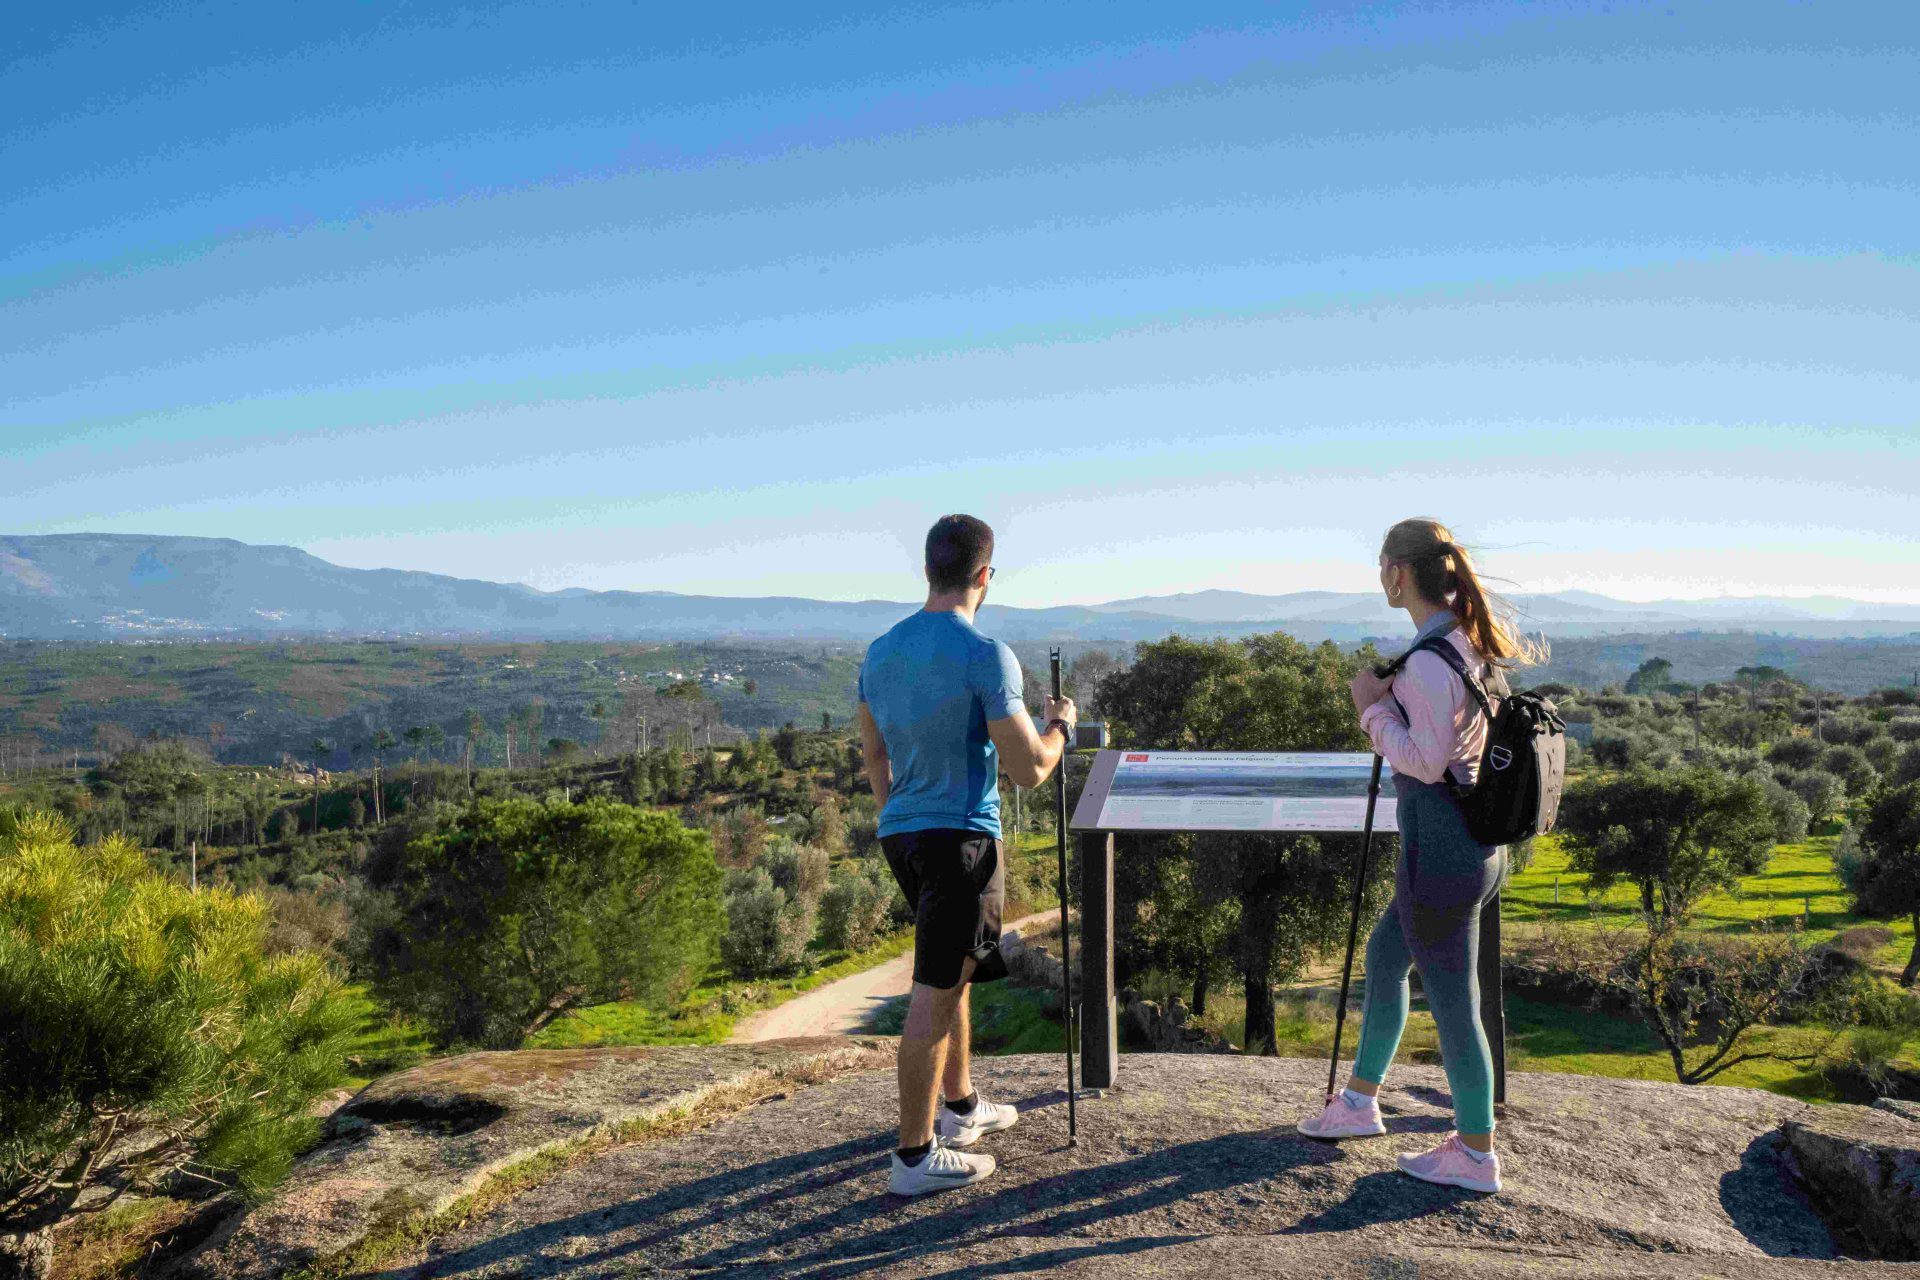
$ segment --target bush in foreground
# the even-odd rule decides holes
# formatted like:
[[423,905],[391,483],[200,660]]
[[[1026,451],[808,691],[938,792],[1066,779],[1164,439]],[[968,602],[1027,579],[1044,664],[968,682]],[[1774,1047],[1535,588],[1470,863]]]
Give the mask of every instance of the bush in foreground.
[[315,1096],[338,1082],[354,1019],[327,964],[314,954],[268,954],[271,911],[262,900],[215,887],[196,891],[151,869],[138,845],[118,836],[80,850],[69,827],[52,815],[0,816],[0,1221],[28,1232],[49,1227],[99,1184],[109,1149],[115,1176],[104,1194],[88,1197],[88,1211],[102,1210],[120,1196],[183,1175],[231,1183],[253,1196],[282,1178],[293,1156],[317,1131],[307,1107]]

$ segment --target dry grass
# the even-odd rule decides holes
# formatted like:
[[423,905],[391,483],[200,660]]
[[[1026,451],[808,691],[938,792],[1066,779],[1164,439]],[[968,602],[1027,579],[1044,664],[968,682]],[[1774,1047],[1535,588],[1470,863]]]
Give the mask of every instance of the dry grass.
[[117,1280],[138,1274],[143,1261],[155,1252],[166,1252],[174,1233],[194,1216],[197,1206],[187,1201],[163,1198],[126,1201],[89,1218],[78,1221],[57,1234],[50,1280]]

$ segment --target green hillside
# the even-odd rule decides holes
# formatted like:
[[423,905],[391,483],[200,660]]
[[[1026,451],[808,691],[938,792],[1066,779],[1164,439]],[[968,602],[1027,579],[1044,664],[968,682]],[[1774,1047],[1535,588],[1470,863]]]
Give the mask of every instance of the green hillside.
[[792,722],[816,726],[824,712],[842,724],[850,713],[858,653],[850,646],[807,646],[783,651],[754,646],[581,643],[417,644],[383,641],[249,644],[201,643],[99,644],[16,642],[0,646],[0,734],[9,758],[36,754],[41,765],[78,754],[83,765],[130,741],[180,737],[200,741],[222,762],[270,764],[287,754],[309,760],[316,736],[333,745],[323,767],[344,766],[351,748],[382,727],[400,735],[409,726],[438,726],[445,739],[436,754],[449,761],[464,759],[468,709],[478,712],[490,731],[476,749],[476,763],[502,763],[502,728],[509,713],[538,704],[544,709],[539,739],[564,738],[591,748],[610,735],[624,701],[680,681],[694,681],[722,725],[748,731]]

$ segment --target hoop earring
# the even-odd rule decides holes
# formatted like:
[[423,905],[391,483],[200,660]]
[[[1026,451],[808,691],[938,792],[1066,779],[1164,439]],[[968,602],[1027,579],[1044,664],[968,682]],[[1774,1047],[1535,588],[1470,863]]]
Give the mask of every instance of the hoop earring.
[[1388,598],[1391,603],[1397,603],[1401,594],[1401,589],[1397,586],[1388,591]]

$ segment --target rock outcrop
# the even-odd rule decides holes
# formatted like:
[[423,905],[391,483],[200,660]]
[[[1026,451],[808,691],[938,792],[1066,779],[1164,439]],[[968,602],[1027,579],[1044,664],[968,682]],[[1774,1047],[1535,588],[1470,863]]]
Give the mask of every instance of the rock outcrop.
[[1909,1105],[1867,1109],[1855,1107],[1823,1107],[1785,1122],[1784,1133],[1812,1199],[1843,1235],[1851,1235],[1868,1251],[1879,1257],[1920,1261],[1920,1125],[1902,1115]]
[[1809,1105],[1761,1091],[1537,1074],[1516,1075],[1501,1131],[1508,1189],[1494,1198],[1415,1182],[1395,1170],[1394,1153],[1432,1144],[1450,1125],[1441,1071],[1398,1067],[1385,1095],[1389,1137],[1331,1146],[1299,1137],[1291,1123],[1317,1105],[1325,1067],[1313,1061],[1204,1055],[1128,1055],[1108,1096],[1080,1104],[1080,1143],[1069,1147],[1057,1058],[1009,1057],[974,1064],[979,1089],[1021,1109],[1020,1124],[982,1142],[1000,1161],[997,1175],[976,1187],[907,1202],[885,1192],[897,1094],[883,1045],[832,1040],[710,1049],[465,1056],[387,1080],[358,1096],[279,1196],[192,1259],[200,1274],[230,1279],[275,1274],[340,1251],[394,1202],[415,1213],[450,1202],[498,1163],[754,1074],[816,1064],[733,1111],[604,1144],[432,1221],[437,1234],[394,1238],[395,1248],[347,1273],[372,1278],[688,1275],[853,1277],[1021,1274],[1216,1276],[1224,1267],[1260,1275],[1385,1278],[1462,1276],[1681,1277],[1920,1276],[1920,1268],[1846,1259],[1846,1250],[1874,1247],[1850,1220],[1828,1229],[1829,1198],[1864,1199],[1855,1155],[1802,1155],[1824,1138],[1883,1153],[1919,1127],[1891,1111]]
[[685,1111],[726,1092],[784,1078],[819,1080],[847,1071],[891,1066],[891,1041],[825,1037],[709,1047],[617,1048],[470,1053],[429,1063],[376,1081],[331,1114],[324,1143],[304,1158],[266,1206],[231,1219],[173,1269],[175,1275],[211,1280],[264,1280],[344,1254],[372,1235],[442,1211],[504,1168],[605,1134]]

